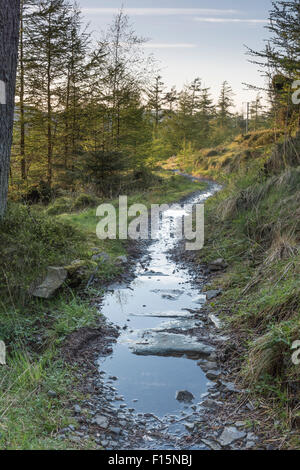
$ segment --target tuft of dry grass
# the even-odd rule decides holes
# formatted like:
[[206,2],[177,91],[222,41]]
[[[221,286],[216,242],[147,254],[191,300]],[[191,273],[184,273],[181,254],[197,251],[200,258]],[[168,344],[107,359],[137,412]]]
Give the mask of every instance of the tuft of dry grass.
[[295,238],[291,235],[287,234],[282,234],[281,236],[279,233],[273,241],[271,246],[267,253],[266,259],[264,264],[269,265],[279,261],[284,260],[297,256],[299,252]]
[[247,383],[257,383],[262,376],[267,374],[274,377],[281,375],[284,361],[283,362],[284,355],[288,348],[287,344],[284,342],[274,340],[273,332],[271,331],[257,338],[253,343],[248,356],[247,366],[244,371],[244,377]]

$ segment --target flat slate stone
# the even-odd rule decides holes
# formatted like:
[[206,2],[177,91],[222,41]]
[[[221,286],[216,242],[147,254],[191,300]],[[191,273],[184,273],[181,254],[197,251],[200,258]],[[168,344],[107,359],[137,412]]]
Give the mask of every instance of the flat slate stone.
[[154,317],[161,318],[191,318],[193,317],[190,313],[181,311],[175,311],[169,310],[171,311],[159,312],[150,313],[140,314],[131,314],[131,316]]
[[192,318],[180,318],[178,319],[172,319],[168,321],[162,323],[157,327],[151,329],[150,332],[166,332],[166,330],[175,329],[182,331],[182,332],[190,330],[196,327],[201,327],[203,323],[199,321]]
[[191,337],[187,337],[186,335],[167,333],[161,333],[163,332],[155,334],[152,338],[150,338],[148,343],[137,343],[132,346],[133,353],[139,355],[155,355],[168,356],[190,354],[198,354],[199,357],[204,356],[209,356],[214,351],[214,347],[199,342],[197,338]]
[[213,324],[214,324],[216,328],[220,329],[222,326],[222,324],[220,320],[213,314],[209,314],[209,318]]
[[230,382],[221,381],[221,383],[226,389],[227,390],[234,393],[238,393],[241,391],[237,389],[234,383]]
[[222,291],[220,290],[210,290],[206,292],[205,291],[206,297],[208,301],[213,299],[220,295],[221,295]]
[[99,426],[99,427],[103,428],[107,428],[109,424],[109,419],[107,417],[99,415],[98,415],[94,418],[93,422]]
[[229,426],[224,429],[221,435],[218,439],[218,441],[223,447],[231,445],[234,442],[240,439],[242,439],[246,436],[246,432],[240,431],[236,428],[232,426]]
[[195,423],[192,423],[186,422],[184,425],[186,429],[190,432],[192,432],[195,428]]
[[210,380],[214,380],[218,379],[221,375],[221,371],[217,370],[208,370],[206,373],[207,378]]
[[222,450],[222,447],[215,441],[208,439],[201,439],[201,443],[202,442],[208,447],[213,450],[217,451]]

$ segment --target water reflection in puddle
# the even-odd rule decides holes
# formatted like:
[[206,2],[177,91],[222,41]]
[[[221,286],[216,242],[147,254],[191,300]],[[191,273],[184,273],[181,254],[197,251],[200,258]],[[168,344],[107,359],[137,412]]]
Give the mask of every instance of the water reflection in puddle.
[[196,402],[199,402],[201,394],[206,390],[205,384],[207,381],[200,368],[195,361],[184,358],[180,358],[149,356],[142,357],[132,354],[126,344],[118,344],[114,350],[114,355],[107,359],[103,367],[110,375],[118,377],[116,385],[119,394],[124,396],[125,402],[130,407],[134,408],[136,412],[153,413],[160,417],[169,414],[176,414],[183,409],[185,405],[181,405],[175,398],[176,390],[186,389],[194,394]]
[[[205,298],[192,283],[188,271],[178,268],[175,262],[167,258],[167,252],[179,241],[174,237],[170,237],[167,228],[161,232],[158,240],[149,245],[148,252],[150,260],[146,270],[139,265],[136,271],[137,277],[130,285],[130,289],[115,285],[115,290],[106,294],[100,311],[112,322],[122,327],[122,333],[110,358],[99,358],[99,368],[109,375],[119,377],[116,386],[119,394],[123,396],[128,407],[134,408],[136,413],[152,413],[161,418],[168,415],[181,415],[184,409],[193,414],[192,405],[181,404],[175,399],[176,391],[181,390],[189,390],[195,397],[194,403],[198,403],[202,394],[207,391],[207,379],[196,361],[183,357],[140,356],[133,354],[131,347],[135,342],[144,341],[150,329],[153,336],[160,330],[167,328],[173,328],[176,321],[176,328],[182,327],[183,332],[194,326],[196,321],[187,309],[199,309]],[[203,193],[189,200],[190,204],[202,202],[218,190],[218,185],[211,185],[209,192]],[[174,227],[181,218],[183,211],[180,207],[175,207],[170,211]]]

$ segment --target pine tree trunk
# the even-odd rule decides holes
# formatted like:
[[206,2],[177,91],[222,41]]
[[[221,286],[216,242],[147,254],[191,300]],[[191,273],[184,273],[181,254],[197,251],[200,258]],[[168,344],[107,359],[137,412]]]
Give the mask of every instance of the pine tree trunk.
[[21,1],[21,14],[20,37],[19,53],[20,83],[20,142],[20,146],[21,168],[21,177],[24,181],[27,178],[26,171],[25,141],[25,113],[24,100],[25,88],[24,65],[24,53],[23,30],[23,1]]
[[52,61],[52,49],[50,27],[51,29],[51,12],[49,12],[48,17],[48,24],[49,32],[48,36],[47,55],[47,139],[48,143],[47,160],[47,181],[50,188],[52,184],[52,162],[53,144],[52,121],[52,96],[51,89],[52,79],[51,75]]
[[19,32],[20,14],[20,0],[0,0],[0,83],[3,93],[0,93],[0,217],[3,216],[6,208],[10,165],[10,156],[12,140],[14,109],[14,104],[16,77]]

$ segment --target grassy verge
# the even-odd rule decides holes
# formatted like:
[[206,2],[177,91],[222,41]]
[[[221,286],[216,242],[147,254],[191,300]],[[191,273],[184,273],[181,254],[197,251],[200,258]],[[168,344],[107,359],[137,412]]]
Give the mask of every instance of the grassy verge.
[[[48,265],[65,266],[78,259],[83,262],[86,270],[85,277],[89,276],[95,267],[91,259],[95,249],[109,253],[111,261],[100,266],[97,275],[105,283],[124,269],[114,263],[115,256],[126,253],[127,243],[119,240],[98,240],[96,236],[96,207],[86,207],[75,212],[64,212],[71,202],[64,199],[64,204],[57,200],[48,208],[34,207],[30,208],[12,203],[5,218],[0,225],[0,338],[7,344],[7,366],[0,366],[0,449],[70,449],[75,448],[89,449],[95,447],[95,443],[87,441],[76,443],[67,440],[61,441],[55,437],[58,430],[70,425],[75,425],[69,405],[82,399],[77,387],[75,370],[61,358],[60,349],[66,337],[74,331],[86,326],[96,327],[99,314],[86,299],[89,293],[85,290],[83,297],[82,285],[76,291],[68,284],[51,300],[40,300],[32,298],[29,293],[36,280],[43,279]],[[160,184],[129,197],[129,205],[137,202],[149,205],[153,203],[170,203],[204,186],[162,171]],[[83,198],[85,206],[98,204],[99,200]],[[117,206],[118,200],[110,201]]]
[[264,164],[269,158],[275,143],[282,135],[282,131],[278,130],[264,130],[255,132],[242,136],[238,136],[232,141],[214,148],[203,149],[186,155],[178,155],[169,159],[161,164],[164,169],[170,170],[179,168],[195,176],[199,176],[216,179],[227,183],[233,181],[237,183],[241,178],[245,178],[245,173],[249,167],[255,164],[256,168],[262,168]]
[[[269,425],[284,436],[288,434],[285,445],[292,448],[300,448],[300,442],[297,430],[300,424],[300,367],[292,363],[292,343],[300,338],[300,293],[299,284],[300,262],[300,215],[299,211],[300,191],[300,168],[296,156],[300,148],[298,139],[293,139],[294,152],[287,163],[278,146],[272,152],[267,146],[264,153],[228,178],[226,188],[208,202],[206,210],[206,243],[204,248],[198,255],[198,262],[209,261],[218,258],[224,258],[229,265],[228,271],[214,280],[214,286],[222,288],[224,294],[212,304],[225,321],[229,329],[237,334],[241,367],[239,378],[251,391],[255,400],[261,405],[269,419]],[[240,148],[238,155],[243,152]]]

